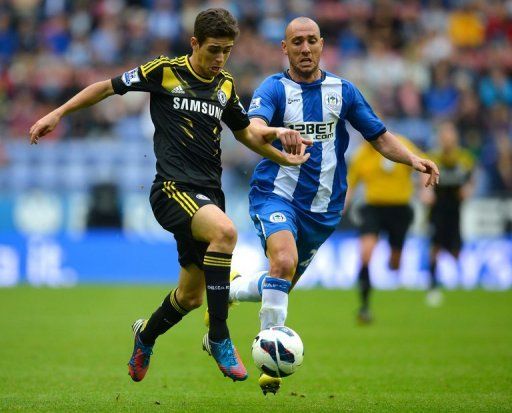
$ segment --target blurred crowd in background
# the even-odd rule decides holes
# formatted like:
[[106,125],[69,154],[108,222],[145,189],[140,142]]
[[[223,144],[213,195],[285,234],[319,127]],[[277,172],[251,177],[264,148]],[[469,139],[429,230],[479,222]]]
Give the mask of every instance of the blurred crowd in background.
[[[512,189],[512,1],[416,0],[355,0],[349,1],[311,0],[246,0],[241,2],[224,0],[0,0],[0,135],[3,142],[19,139],[27,140],[29,127],[39,118],[92,82],[116,76],[161,54],[172,56],[190,52],[189,41],[197,12],[209,7],[225,7],[238,18],[241,33],[226,67],[235,77],[242,102],[247,108],[253,91],[266,76],[284,69],[287,64],[279,46],[289,19],[303,15],[314,19],[319,23],[325,43],[321,67],[356,84],[392,132],[402,133],[426,151],[436,146],[436,124],[445,117],[454,121],[460,134],[461,144],[472,151],[478,161],[478,182],[476,196],[510,195]],[[114,140],[123,145],[140,139],[150,141],[152,132],[146,94],[131,93],[122,98],[114,97],[92,108],[67,117],[47,139],[65,143],[71,140]],[[224,146],[225,171],[233,176],[249,174],[257,158],[238,144]],[[0,165],[8,166],[11,161],[9,151],[0,149]]]

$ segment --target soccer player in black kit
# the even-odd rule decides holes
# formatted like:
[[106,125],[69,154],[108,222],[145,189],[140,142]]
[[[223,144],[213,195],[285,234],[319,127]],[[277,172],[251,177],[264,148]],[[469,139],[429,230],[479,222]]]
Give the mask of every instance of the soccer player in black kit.
[[[154,149],[157,158],[155,179],[150,194],[150,201],[155,217],[162,227],[175,235],[181,268],[177,288],[171,291],[148,320],[140,319],[133,324],[134,338],[134,349],[128,365],[129,374],[134,381],[141,381],[146,374],[156,338],[176,324],[190,311],[201,306],[205,289],[210,320],[209,330],[203,340],[203,347],[215,360],[222,373],[235,381],[246,380],[247,372],[230,338],[227,322],[231,258],[237,238],[235,226],[225,213],[225,201],[221,186],[221,120],[231,129],[238,140],[256,152],[283,165],[297,165],[306,161],[309,155],[304,153],[304,149],[310,142],[302,139],[298,132],[287,129],[251,125],[247,115],[237,96],[233,78],[223,69],[238,34],[237,22],[229,12],[223,9],[209,9],[197,15],[191,40],[192,54],[172,59],[162,56],[112,79],[98,82],[87,87],[61,106],[35,123],[30,130],[30,142],[36,144],[39,138],[52,131],[64,115],[96,103],[114,94],[123,94],[129,91],[149,92],[151,116],[155,126]],[[281,152],[269,143],[279,138],[287,152]]]
[[461,147],[459,143],[459,135],[453,122],[446,120],[438,124],[438,148],[431,153],[431,157],[439,166],[443,178],[435,189],[425,188],[422,197],[427,206],[430,206],[431,244],[429,263],[430,281],[426,301],[429,306],[439,306],[442,302],[442,295],[439,289],[439,282],[437,272],[437,262],[439,254],[442,250],[447,251],[458,261],[462,245],[462,241],[460,227],[462,203],[471,195],[474,187],[474,159],[469,150]]

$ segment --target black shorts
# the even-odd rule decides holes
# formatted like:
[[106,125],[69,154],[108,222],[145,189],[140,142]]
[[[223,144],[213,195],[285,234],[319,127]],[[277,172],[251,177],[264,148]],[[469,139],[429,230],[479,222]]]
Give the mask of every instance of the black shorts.
[[462,245],[462,241],[460,229],[460,210],[452,208],[444,208],[441,206],[434,206],[430,213],[430,219],[431,243],[451,252],[459,252]]
[[211,204],[218,206],[223,211],[225,211],[225,198],[222,190],[213,188],[201,188],[186,184],[182,184],[169,181],[155,182],[151,188],[150,197],[150,202],[155,218],[162,227],[173,234],[176,240],[180,266],[185,267],[191,264],[195,264],[202,269],[205,252],[209,244],[207,243],[195,240],[192,235],[191,226],[192,218],[197,211],[203,206]]
[[361,210],[362,223],[360,227],[360,234],[377,234],[384,232],[388,234],[389,243],[393,249],[402,249],[407,232],[413,220],[413,209],[408,205],[396,205],[386,206],[364,205]]

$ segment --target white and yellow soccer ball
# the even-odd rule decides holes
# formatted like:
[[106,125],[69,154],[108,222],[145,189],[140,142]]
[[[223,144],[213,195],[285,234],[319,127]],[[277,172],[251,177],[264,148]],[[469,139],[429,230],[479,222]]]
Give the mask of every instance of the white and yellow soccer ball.
[[260,331],[253,341],[252,348],[252,356],[255,364],[261,372],[273,377],[285,377],[294,373],[303,364],[304,349],[302,341],[299,335],[293,330],[284,326],[277,326]]

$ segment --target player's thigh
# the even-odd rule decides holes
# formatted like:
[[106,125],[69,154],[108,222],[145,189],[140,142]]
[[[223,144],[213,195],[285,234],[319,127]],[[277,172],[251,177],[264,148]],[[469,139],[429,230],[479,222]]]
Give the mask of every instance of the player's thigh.
[[359,232],[361,236],[368,234],[373,234],[377,237],[381,229],[381,209],[379,206],[369,205],[362,205],[360,212],[361,221],[358,228]]
[[[263,202],[250,202],[250,215],[257,233],[261,241],[264,251],[267,252],[268,248],[268,241],[272,239],[277,240],[271,245],[276,247],[281,236],[285,238],[288,242],[286,244],[289,248],[292,238],[294,245],[297,238],[298,229],[297,228],[297,217],[294,208],[286,201],[276,196],[270,196]],[[273,235],[282,232],[284,233],[273,238]]]
[[[177,183],[172,181],[155,182],[151,190],[150,201],[155,217],[163,228],[174,234],[179,231],[183,233],[183,228],[191,228],[194,221],[200,216],[204,215],[202,209],[207,206],[214,211],[214,216],[224,216],[225,202],[223,193],[220,189],[208,188],[200,188],[190,185]],[[206,214],[207,217],[212,214]],[[188,231],[192,234],[192,230]]]
[[174,234],[178,231],[182,231],[190,226],[191,219],[195,212],[199,209],[196,204],[192,204],[188,198],[180,191],[176,190],[175,184],[168,181],[163,182],[155,182],[152,186],[150,196],[150,203],[155,217],[158,223],[166,230]]
[[446,248],[453,256],[458,257],[460,251],[462,246],[462,240],[460,226],[460,215],[457,210],[457,213],[453,213],[450,220],[447,231],[449,236],[446,243]]
[[451,250],[455,240],[460,239],[459,215],[445,210],[437,208],[431,212],[431,235],[432,243],[446,250]]
[[413,209],[408,205],[390,207],[387,213],[386,220],[386,230],[389,236],[388,240],[392,250],[397,250],[401,251],[403,247],[408,230],[413,220]]
[[197,211],[192,219],[191,228],[194,239],[204,242],[211,242],[215,240],[227,238],[236,242],[236,229],[234,224],[228,216],[217,206],[213,204],[209,204],[202,207]]
[[173,234],[176,240],[180,265],[184,268],[194,264],[201,268],[205,252],[209,243],[195,238],[192,233],[192,223],[195,216],[204,207],[210,205],[222,215],[224,208],[224,195],[220,189],[204,188],[199,188],[170,181],[154,183],[151,190],[150,201],[155,217],[162,227]]

